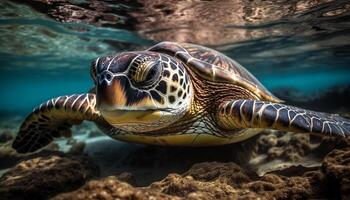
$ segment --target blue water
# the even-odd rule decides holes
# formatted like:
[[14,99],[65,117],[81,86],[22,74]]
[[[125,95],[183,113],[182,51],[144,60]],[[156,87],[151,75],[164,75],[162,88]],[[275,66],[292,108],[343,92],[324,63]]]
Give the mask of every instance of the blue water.
[[[347,1],[334,1],[330,3],[322,3],[302,9],[297,7],[295,12],[288,11],[281,17],[273,17],[274,9],[283,12],[280,7],[273,8],[271,3],[271,13],[261,17],[260,21],[250,17],[248,21],[241,20],[235,21],[231,19],[230,24],[222,24],[226,19],[219,20],[218,24],[196,24],[196,19],[180,21],[174,24],[173,19],[165,17],[161,19],[151,11],[136,5],[127,5],[128,2],[108,4],[112,9],[109,14],[125,20],[121,22],[98,24],[72,21],[62,22],[30,5],[5,0],[0,3],[0,40],[1,44],[0,53],[0,112],[2,116],[24,115],[32,110],[35,106],[52,97],[66,94],[87,92],[92,86],[92,82],[89,76],[89,68],[91,60],[99,56],[118,52],[144,49],[151,45],[163,40],[194,42],[214,48],[224,53],[239,62],[251,72],[272,92],[284,89],[291,89],[306,95],[319,95],[334,88],[348,87],[350,83],[350,20]],[[146,11],[160,23],[142,21]],[[121,14],[123,9],[134,12],[126,17]],[[216,31],[212,36],[202,36],[211,31]],[[76,1],[76,5],[83,5],[87,1]],[[224,36],[220,35],[220,30],[228,32]],[[247,10],[252,8],[246,5]],[[176,15],[171,12],[167,15]],[[218,14],[212,11],[211,15]],[[128,21],[133,15],[134,19]],[[115,9],[119,12],[114,14]],[[200,32],[204,27],[205,31]]]

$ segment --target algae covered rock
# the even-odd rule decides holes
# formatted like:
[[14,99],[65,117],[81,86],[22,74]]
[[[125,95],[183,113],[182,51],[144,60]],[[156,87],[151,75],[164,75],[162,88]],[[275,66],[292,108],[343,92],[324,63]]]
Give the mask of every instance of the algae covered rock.
[[174,196],[181,197],[185,199],[226,199],[229,197],[238,197],[238,191],[231,186],[223,183],[215,182],[204,182],[195,180],[190,176],[186,176],[184,177],[177,174],[170,174],[165,178],[161,181],[157,182],[151,184],[149,188],[154,189],[163,193]]
[[254,181],[243,185],[242,188],[247,189],[260,195],[267,198],[276,199],[304,199],[310,196],[311,188],[308,179],[301,177],[291,177],[291,178],[280,176],[273,174],[268,174],[263,176],[260,180]]
[[[345,199],[349,196],[350,156],[348,142],[341,142],[342,149],[334,150],[324,158],[322,167],[303,167],[273,171],[262,176],[258,176],[249,165],[239,164],[225,161],[203,162],[193,161],[193,165],[187,171],[179,170],[158,177],[159,181],[144,183],[141,188],[135,186],[145,177],[136,175],[130,168],[126,168],[124,173],[114,176],[102,178],[96,173],[97,169],[87,156],[83,156],[84,145],[71,140],[72,146],[78,146],[68,153],[59,152],[54,155],[48,156],[33,154],[35,158],[25,157],[21,159],[28,159],[21,162],[12,168],[0,178],[0,199],[45,199],[49,198],[56,199],[163,199],[189,199],[193,200],[230,199],[275,199],[279,200],[290,199],[319,199],[332,198]],[[282,147],[284,152],[304,156],[308,154],[309,148],[305,144],[309,143],[308,138],[301,135],[290,136],[294,138],[285,137],[281,134],[275,132],[275,136],[267,134],[258,141],[258,153],[267,154],[269,150],[275,147]],[[131,166],[144,171],[143,167],[151,165],[152,163],[145,165],[142,159],[143,153],[139,164],[140,156],[133,153],[135,164]],[[165,151],[169,165],[191,157],[177,157],[172,160],[174,156]],[[154,152],[164,152],[161,148],[144,153],[151,158]],[[91,177],[96,180],[87,182]],[[288,151],[288,146],[294,150]],[[280,159],[287,159],[283,155]],[[197,153],[192,156],[197,158]],[[230,150],[227,146],[224,150]]]
[[12,148],[12,144],[14,137],[11,137],[11,135],[4,135],[3,136],[1,132],[0,135],[2,135],[2,137],[0,137],[0,169],[4,169],[12,166],[18,162],[19,161],[25,159],[33,158],[39,156],[47,156],[51,154],[58,153],[56,152],[60,149],[56,143],[52,143],[43,149],[37,152],[29,154],[20,154],[16,152],[17,151]]
[[338,196],[336,197],[344,199],[349,199],[350,197],[350,148],[345,148],[347,149],[338,149],[334,150],[326,156],[323,162],[322,169],[328,180],[329,189],[334,191],[333,192]]
[[51,195],[80,186],[84,183],[86,179],[90,177],[95,170],[92,166],[88,164],[87,158],[81,158],[77,159],[57,156],[49,156],[47,157],[39,157],[21,162],[12,168],[0,178],[0,195],[3,199],[5,197],[8,199],[38,199],[45,198]]
[[[202,185],[214,185],[218,186],[223,185],[232,189],[225,191],[226,196],[224,195],[219,197],[224,197],[228,198],[232,197],[246,199],[246,198],[275,199],[302,199],[309,196],[311,189],[308,179],[296,176],[290,178],[278,175],[269,174],[259,177],[254,173],[241,167],[234,163],[205,162],[194,165],[190,170],[183,174],[189,176],[197,180],[200,180]],[[208,194],[209,199],[217,199],[217,196],[211,196]],[[230,195],[228,191],[232,191]],[[214,188],[213,191],[217,191]],[[233,197],[232,194],[236,194]]]
[[190,199],[194,200],[229,199],[304,199],[310,196],[311,190],[309,179],[304,177],[286,177],[272,174],[268,174],[262,177],[259,177],[243,169],[234,163],[205,162],[196,164],[189,170],[181,175],[173,173],[168,175],[162,180],[153,183],[146,187],[134,187],[127,183],[121,182],[118,178],[113,176],[89,182],[79,189],[73,192],[58,195],[52,199],[58,200],[69,199],[128,199]]
[[73,199],[80,200],[92,200],[96,199],[105,200],[112,200],[114,199],[127,200],[131,199],[136,200],[161,199],[167,200],[168,199],[176,200],[180,198],[170,196],[157,191],[148,189],[140,188],[135,188],[127,183],[119,181],[116,177],[112,176],[98,180],[94,180],[89,182],[78,190],[73,192],[61,194],[54,197],[50,200],[68,200]]
[[309,135],[301,133],[293,133],[277,131],[271,131],[261,135],[258,139],[256,143],[255,152],[258,154],[266,154],[268,159],[271,160],[276,159],[280,159],[288,161],[296,161],[300,160],[300,158],[305,156],[309,154],[312,148],[309,139]]
[[191,176],[195,179],[201,181],[217,181],[221,183],[225,183],[229,185],[236,186],[240,184],[249,182],[252,179],[246,174],[248,173],[241,168],[241,167],[236,164],[232,162],[228,163],[208,162],[202,162],[204,163],[199,163],[192,166],[188,171],[183,174],[185,176]]

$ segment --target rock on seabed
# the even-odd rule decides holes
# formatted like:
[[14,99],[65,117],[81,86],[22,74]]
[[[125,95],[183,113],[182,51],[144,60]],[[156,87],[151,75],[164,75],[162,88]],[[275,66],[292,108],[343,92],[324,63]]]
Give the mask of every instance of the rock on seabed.
[[[60,194],[52,198],[56,200],[69,199],[131,199],[205,199],[278,199],[282,200],[287,199],[326,199],[330,198],[343,199],[349,199],[350,183],[349,179],[350,175],[350,152],[349,145],[342,145],[346,147],[340,149],[336,149],[329,153],[324,159],[321,167],[311,170],[307,170],[299,176],[284,176],[277,173],[269,173],[260,177],[253,172],[245,169],[232,162],[225,163],[217,162],[204,162],[195,164],[187,171],[181,174],[170,174],[160,181],[154,182],[146,187],[135,187],[127,183],[120,181],[117,176],[112,176],[88,182],[76,191]],[[133,177],[129,173],[127,177]],[[346,141],[342,143],[350,144]]]
[[[96,165],[90,159],[79,150],[74,154],[60,154],[48,156],[37,156],[33,158],[27,158],[10,169],[0,178],[0,199],[45,199],[49,198],[57,200],[72,199],[100,199],[104,200],[115,199],[133,199],[137,200],[150,199],[189,199],[196,200],[202,199],[206,200],[215,199],[275,199],[279,200],[290,199],[350,199],[350,140],[343,139],[336,148],[324,157],[321,167],[311,168],[300,168],[297,173],[283,173],[283,171],[276,171],[260,176],[246,166],[237,164],[233,162],[200,162],[195,164],[183,174],[171,173],[161,180],[149,184],[143,187],[134,186],[138,181],[131,173],[125,172],[118,176],[98,177]],[[262,135],[261,143],[257,143],[263,154],[273,147],[279,146],[279,139],[296,149],[303,147],[306,140],[296,135],[300,140],[275,138],[275,142],[271,138]],[[301,156],[306,150],[301,151],[287,151]],[[323,145],[336,143],[326,140]]]
[[43,199],[51,195],[78,187],[83,184],[87,179],[93,175],[96,170],[95,168],[88,164],[88,159],[84,157],[74,158],[69,158],[57,156],[50,156],[46,157],[39,157],[21,162],[12,168],[0,178],[0,199]]
[[334,150],[325,157],[322,167],[322,169],[324,173],[327,178],[330,187],[328,189],[332,191],[334,193],[338,194],[337,198],[346,199],[350,199],[350,147],[343,149],[338,149]]
[[75,199],[103,199],[107,200],[112,199],[209,199],[268,199],[272,198],[279,199],[304,199],[310,195],[311,191],[311,187],[307,177],[293,177],[289,178],[271,174],[258,178],[254,175],[250,175],[237,165],[233,163],[204,162],[195,165],[188,171],[181,175],[177,174],[170,174],[162,180],[151,184],[147,187],[134,187],[129,184],[121,182],[114,176],[109,177],[98,180],[94,180],[89,182],[79,189],[73,192],[58,195],[52,199],[56,200]]

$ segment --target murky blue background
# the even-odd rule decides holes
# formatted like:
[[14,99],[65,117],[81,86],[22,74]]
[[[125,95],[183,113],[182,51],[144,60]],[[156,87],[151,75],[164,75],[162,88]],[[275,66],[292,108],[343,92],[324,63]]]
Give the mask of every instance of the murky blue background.
[[[340,108],[345,97],[344,90],[350,86],[350,18],[349,13],[350,5],[348,1],[280,1],[280,3],[268,2],[234,1],[230,3],[212,2],[180,2],[176,5],[163,1],[148,1],[136,2],[122,1],[114,4],[102,1],[99,5],[83,1],[72,1],[65,3],[44,4],[37,1],[30,1],[26,4],[6,0],[0,2],[0,95],[0,116],[5,117],[27,114],[35,106],[52,97],[68,94],[86,92],[91,88],[92,82],[89,76],[89,67],[91,60],[99,56],[117,52],[144,49],[159,41],[166,40],[197,43],[217,49],[239,62],[255,75],[264,85],[278,96],[286,97],[293,101],[302,101],[307,98],[323,96],[332,91],[337,91],[339,95],[331,103]],[[67,5],[72,5],[81,8],[72,13]],[[84,15],[85,10],[89,13]]]

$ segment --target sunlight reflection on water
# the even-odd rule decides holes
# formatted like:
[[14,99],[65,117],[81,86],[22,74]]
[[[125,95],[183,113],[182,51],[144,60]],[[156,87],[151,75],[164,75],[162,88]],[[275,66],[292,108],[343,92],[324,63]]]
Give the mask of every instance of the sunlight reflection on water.
[[[88,70],[90,61],[96,57],[117,52],[144,49],[156,42],[166,40],[197,43],[209,46],[222,52],[238,61],[256,76],[271,91],[292,88],[304,93],[319,93],[334,87],[344,87],[350,85],[349,50],[350,40],[349,5],[348,1],[314,0],[292,1],[249,1],[237,0],[224,2],[212,1],[190,1],[174,3],[167,1],[141,1],[137,2],[121,1],[117,3],[106,1],[46,1],[29,1],[25,4],[6,0],[0,2],[0,41],[2,45],[0,52],[0,93],[5,94],[0,103],[0,112],[27,112],[42,101],[51,97],[76,92],[87,92],[92,85]],[[25,102],[19,103],[19,98]]]

